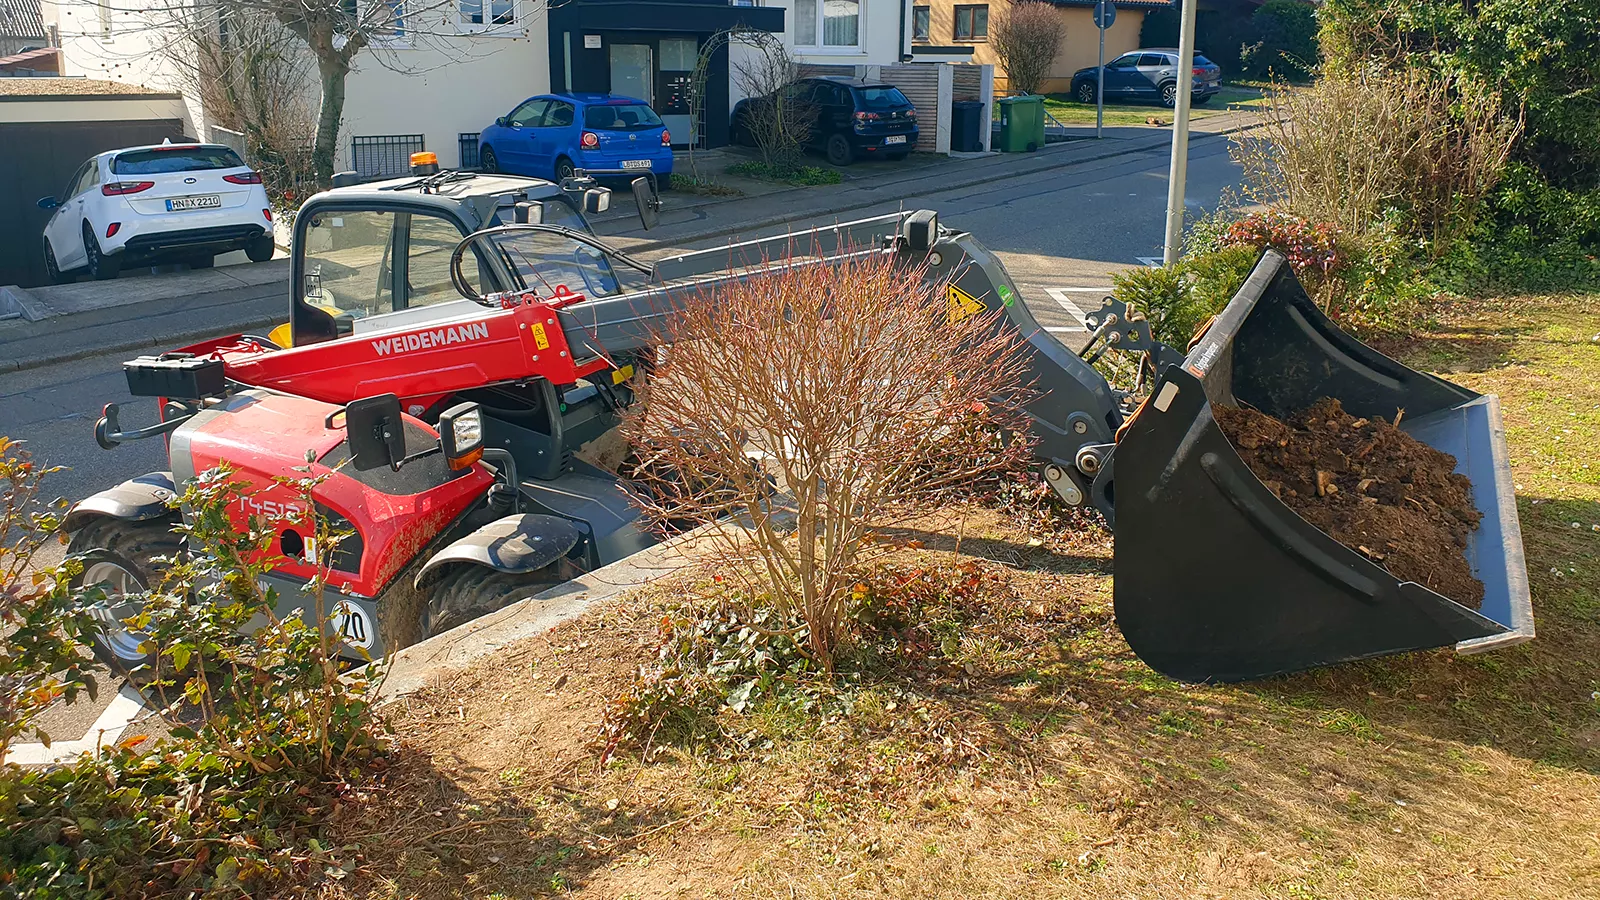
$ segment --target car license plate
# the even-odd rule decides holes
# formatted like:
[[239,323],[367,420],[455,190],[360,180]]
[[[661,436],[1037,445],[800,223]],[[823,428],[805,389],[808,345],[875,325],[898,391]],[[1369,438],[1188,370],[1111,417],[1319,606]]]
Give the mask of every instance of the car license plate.
[[891,136],[887,136],[884,140],[884,144],[902,144],[906,142],[906,135],[893,135]]
[[624,169],[647,169],[651,168],[651,160],[624,160],[620,166]]
[[180,211],[202,209],[220,208],[221,204],[220,194],[190,197],[166,199],[166,211]]

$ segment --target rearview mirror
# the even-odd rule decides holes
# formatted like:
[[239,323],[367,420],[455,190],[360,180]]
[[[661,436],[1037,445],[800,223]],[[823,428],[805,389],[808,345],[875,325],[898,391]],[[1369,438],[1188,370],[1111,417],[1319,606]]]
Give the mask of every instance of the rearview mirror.
[[352,468],[363,471],[386,467],[394,467],[406,457],[405,441],[400,402],[397,396],[391,393],[356,400],[343,408]]
[[607,211],[610,205],[611,193],[610,188],[590,188],[584,192],[584,210],[586,214],[595,214]]
[[651,230],[659,221],[660,200],[654,187],[649,180],[643,177],[638,177],[631,182],[631,189],[637,205],[641,222],[645,230]]
[[37,200],[37,206],[42,209],[47,210],[51,210],[56,208],[61,204],[53,197],[45,197]]

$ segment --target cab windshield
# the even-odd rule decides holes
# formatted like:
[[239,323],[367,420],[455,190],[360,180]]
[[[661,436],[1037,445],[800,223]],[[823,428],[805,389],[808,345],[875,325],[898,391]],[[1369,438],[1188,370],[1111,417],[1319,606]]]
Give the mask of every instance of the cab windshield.
[[500,260],[513,279],[512,290],[531,293],[546,299],[560,295],[579,294],[589,298],[608,296],[619,292],[620,286],[609,260],[599,249],[557,233],[538,231],[506,231],[476,239],[479,250]]

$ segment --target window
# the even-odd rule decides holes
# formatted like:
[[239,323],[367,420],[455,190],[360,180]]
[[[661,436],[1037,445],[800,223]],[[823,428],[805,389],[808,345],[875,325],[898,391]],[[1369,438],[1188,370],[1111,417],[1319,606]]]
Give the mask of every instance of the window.
[[575,108],[573,104],[559,101],[550,101],[548,109],[541,123],[541,127],[567,127],[573,124],[575,117]]
[[1107,64],[1107,68],[1123,69],[1136,68],[1139,62],[1140,55],[1136,53],[1126,54],[1113,60]]
[[796,0],[795,11],[795,43],[797,47],[855,48],[860,46],[860,0]]
[[99,30],[102,40],[110,40],[112,35],[112,21],[111,16],[112,10],[109,2],[101,2],[96,6]]
[[458,0],[458,23],[465,26],[491,27],[515,24],[517,19],[516,0]]
[[513,127],[533,127],[539,124],[550,101],[545,99],[534,99],[526,102],[518,107],[507,117],[509,125]]
[[394,41],[403,41],[406,36],[406,20],[404,6],[405,0],[380,0],[381,4],[387,9],[388,18],[379,22],[376,31],[379,37]]
[[1169,65],[1168,59],[1164,54],[1148,53],[1144,53],[1140,58],[1137,65],[1142,68],[1149,67],[1159,68],[1164,67]]
[[194,147],[171,146],[123,152],[113,159],[110,167],[113,174],[122,175],[148,175],[192,171],[227,169],[244,167],[244,163],[234,151],[225,147]]
[[588,107],[585,112],[584,123],[587,129],[599,131],[624,131],[643,130],[661,126],[662,122],[650,106],[638,104],[608,104]]
[[[407,291],[404,303],[405,308],[421,307],[464,299],[453,286],[450,275],[450,257],[463,236],[456,226],[443,219],[430,216],[409,214],[409,247],[407,255]],[[463,265],[464,274],[471,270],[471,266]]]
[[960,41],[983,41],[987,39],[988,5],[974,5],[972,6],[955,6],[954,39]]
[[[341,334],[353,331],[354,320],[463,299],[450,283],[449,260],[462,235],[458,227],[446,219],[427,215],[373,211],[327,212],[310,219],[304,235],[305,252],[303,294],[305,302],[333,311]],[[403,282],[400,278],[402,267],[390,263],[404,254]],[[405,287],[398,297],[393,290],[397,282]]]
[[931,9],[926,6],[918,6],[913,8],[913,39],[917,41],[930,41]]
[[913,105],[898,88],[891,86],[875,86],[860,88],[855,91],[858,108],[865,110],[903,108]]

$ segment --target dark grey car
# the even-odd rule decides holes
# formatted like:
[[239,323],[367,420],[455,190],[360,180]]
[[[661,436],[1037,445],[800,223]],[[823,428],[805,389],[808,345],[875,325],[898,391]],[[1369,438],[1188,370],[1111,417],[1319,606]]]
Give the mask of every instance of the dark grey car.
[[[1176,106],[1179,52],[1175,49],[1156,48],[1131,51],[1108,62],[1105,67],[1104,86],[1107,101],[1156,100],[1168,107]],[[1220,67],[1197,52],[1193,58],[1191,103],[1203,104],[1220,91]],[[1074,73],[1071,88],[1072,99],[1086,103],[1095,103],[1097,84],[1097,67],[1087,67]]]

